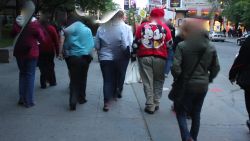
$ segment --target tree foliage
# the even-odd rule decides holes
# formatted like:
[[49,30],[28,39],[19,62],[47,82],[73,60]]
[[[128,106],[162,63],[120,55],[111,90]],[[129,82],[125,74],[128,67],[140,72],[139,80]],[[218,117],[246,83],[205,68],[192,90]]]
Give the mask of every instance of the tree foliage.
[[101,12],[105,12],[109,10],[113,10],[116,9],[117,5],[111,0],[40,0],[40,3],[42,4],[39,5],[41,9],[45,9],[44,10],[49,12],[55,10],[53,9],[60,8],[65,9],[69,11],[70,11],[74,10],[75,6],[75,4],[79,4],[81,7],[83,11],[95,11],[100,10]]
[[224,8],[223,15],[225,16],[231,21],[237,24],[237,23],[241,23],[245,25],[248,28],[250,28],[250,0],[227,0],[226,2],[225,0],[224,6],[225,10]]
[[0,0],[0,11],[2,11],[6,5],[9,1],[10,0]]
[[100,10],[101,12],[105,12],[107,11],[116,9],[117,5],[115,3],[114,4],[112,0],[78,0],[78,1],[81,6],[83,10],[88,10],[86,11],[92,10],[90,11],[94,10],[95,11]]

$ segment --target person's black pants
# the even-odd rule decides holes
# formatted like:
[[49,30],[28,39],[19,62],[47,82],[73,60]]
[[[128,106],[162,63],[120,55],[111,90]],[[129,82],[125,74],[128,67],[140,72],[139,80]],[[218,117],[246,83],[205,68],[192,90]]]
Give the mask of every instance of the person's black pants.
[[122,59],[116,62],[117,68],[117,81],[116,85],[117,84],[116,88],[117,92],[117,94],[121,94],[123,90],[123,87],[125,79],[127,69],[129,62],[129,58],[125,58],[123,59]]
[[249,119],[250,121],[250,88],[246,89],[244,89],[245,93],[245,100],[246,108],[248,113]]
[[40,81],[41,87],[46,87],[46,86],[47,81],[50,85],[56,85],[56,79],[55,72],[54,68],[55,68],[54,60],[55,56],[54,53],[41,53],[39,56],[38,66],[39,66],[40,71],[41,75],[40,76]]
[[74,106],[78,103],[77,102],[85,101],[86,99],[86,91],[87,77],[90,61],[91,63],[91,56],[87,56],[87,55],[85,56],[72,56],[68,58],[68,64],[70,75],[70,98],[69,100],[70,106]]
[[[203,104],[207,91],[207,86],[205,87],[200,86],[196,86],[194,87],[189,87],[189,88],[186,93],[187,97],[184,99],[187,100],[183,103],[187,103],[187,104],[189,111],[187,111],[184,107],[177,105],[175,105],[176,111],[176,115],[177,119],[181,134],[182,140],[182,141],[186,141],[191,138],[195,141],[197,141],[200,125],[200,117],[201,111]],[[188,129],[187,122],[187,114],[190,114],[192,121],[191,130]]]
[[128,60],[103,60],[99,62],[101,63],[100,64],[103,77],[104,84],[103,89],[104,98],[104,102],[109,102],[111,98],[117,97],[117,90],[122,91],[125,78],[127,66],[128,66]]

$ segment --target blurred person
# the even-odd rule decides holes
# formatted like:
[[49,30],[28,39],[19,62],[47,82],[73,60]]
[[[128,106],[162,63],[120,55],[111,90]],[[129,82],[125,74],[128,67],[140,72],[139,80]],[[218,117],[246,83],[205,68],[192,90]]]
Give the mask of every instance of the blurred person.
[[238,35],[238,37],[241,37],[242,35],[242,29],[239,27],[237,31]]
[[76,109],[76,103],[83,104],[87,102],[86,97],[87,76],[89,68],[89,66],[92,60],[92,58],[91,54],[94,47],[94,42],[92,33],[90,29],[84,24],[74,15],[73,14],[69,15],[66,14],[63,18],[64,18],[66,24],[62,30],[61,35],[61,47],[63,44],[63,49],[59,49],[64,51],[64,57],[67,58],[66,62],[69,70],[70,78],[70,91],[69,106],[71,111],[75,111]]
[[169,28],[163,23],[164,13],[164,9],[154,8],[151,12],[149,21],[141,24],[137,30],[135,39],[133,47],[134,49],[134,54],[136,53],[138,58],[140,74],[142,79],[146,101],[145,107],[144,111],[149,114],[154,114],[155,111],[159,110],[160,99],[162,95],[164,81],[165,79],[164,74],[164,70],[166,62],[166,58],[168,57],[168,48],[172,41],[171,32]]
[[223,33],[226,37],[226,29],[224,27],[223,32]]
[[40,24],[35,17],[32,17],[30,21],[27,23],[27,27],[25,24],[26,17],[31,11],[27,10],[26,3],[25,3],[23,8],[22,9],[22,13],[16,19],[16,23],[15,23],[13,28],[12,35],[14,36],[18,35],[19,31],[20,33],[23,26],[25,26],[25,27],[22,33],[19,37],[19,40],[16,42],[14,50],[14,56],[16,57],[17,63],[19,70],[19,100],[18,104],[24,106],[28,108],[33,106],[35,105],[33,95],[34,97],[34,89],[35,75],[37,63],[39,55],[39,44],[43,44],[45,40],[45,36],[43,32],[42,28]]
[[59,37],[55,28],[55,27],[49,24],[49,19],[47,15],[46,14],[42,14],[40,19],[42,27],[45,37],[45,42],[42,44],[40,44],[40,53],[39,57],[38,64],[40,71],[41,75],[40,76],[40,84],[42,89],[45,89],[47,86],[47,81],[50,85],[51,86],[55,86],[57,85],[55,72],[54,67],[55,67],[54,60],[55,56],[58,56],[59,54]]
[[126,28],[127,29],[123,31],[123,33],[126,39],[125,41],[127,49],[126,52],[127,54],[123,56],[121,56],[120,61],[119,60],[121,66],[120,71],[118,74],[117,79],[118,77],[117,91],[115,97],[122,98],[123,84],[124,86],[125,77],[127,69],[129,62],[130,57],[132,50],[133,36],[132,27],[125,23],[126,17],[123,11],[120,11],[116,14],[119,14],[120,18],[122,18],[124,22],[123,24],[124,24]]
[[170,20],[166,21],[166,24],[169,28],[171,32],[172,37],[173,41],[175,37],[175,31],[176,31],[174,26],[173,21],[172,19],[168,19]]
[[247,126],[249,129],[250,131],[250,64],[249,60],[250,52],[250,37],[247,37],[245,41],[240,49],[239,53],[234,62],[230,70],[229,75],[229,79],[232,83],[233,84],[235,82],[244,90],[245,94],[245,101],[246,107],[248,114]]
[[[174,98],[174,105],[177,119],[181,134],[182,141],[197,141],[198,134],[200,125],[200,115],[202,107],[208,88],[209,83],[212,83],[214,78],[216,77],[220,69],[217,54],[215,48],[204,35],[203,29],[197,25],[197,22],[189,20],[182,25],[182,33],[184,41],[178,44],[176,50],[172,70],[172,74],[177,85],[175,85],[176,89],[182,89],[183,93]],[[191,130],[188,129],[187,122],[187,115],[190,115],[192,120]]]
[[[174,51],[173,45],[171,46],[169,46],[168,49],[168,56],[166,60],[165,73],[165,77],[167,78],[172,66],[173,61]],[[175,39],[175,28],[172,22],[172,19],[169,19],[166,23],[169,28],[171,32],[171,35],[174,42]]]
[[124,15],[123,11],[118,10],[112,12],[104,18],[101,22],[102,23],[103,23],[98,29],[96,36],[96,49],[98,52],[99,59],[100,61],[100,65],[103,77],[103,81],[104,81],[103,85],[104,103],[103,111],[105,112],[109,111],[111,99],[117,97],[117,88],[119,88],[118,90],[120,91],[123,84],[127,65],[128,61],[127,59],[128,57],[128,47],[131,43],[130,44],[130,39],[128,43],[128,28],[126,24],[124,23],[123,19]]

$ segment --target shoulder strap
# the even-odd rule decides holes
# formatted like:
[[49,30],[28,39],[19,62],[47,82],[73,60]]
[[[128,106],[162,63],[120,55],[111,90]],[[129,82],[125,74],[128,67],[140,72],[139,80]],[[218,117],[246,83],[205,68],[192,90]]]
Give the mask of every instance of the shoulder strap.
[[206,52],[207,48],[203,50],[205,51],[202,52],[202,54],[200,54],[199,58],[192,70],[187,80],[188,81],[189,81],[194,73],[194,72],[197,68],[201,61],[203,57]]

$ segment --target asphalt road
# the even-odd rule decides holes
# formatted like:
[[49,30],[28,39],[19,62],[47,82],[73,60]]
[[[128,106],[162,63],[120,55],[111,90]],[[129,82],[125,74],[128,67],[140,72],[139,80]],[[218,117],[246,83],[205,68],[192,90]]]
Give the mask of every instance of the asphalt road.
[[[18,70],[14,60],[9,64],[0,64],[0,141],[81,141],[79,140],[88,141],[180,141],[180,135],[174,113],[170,109],[172,103],[167,99],[168,91],[164,91],[161,103],[160,110],[153,115],[148,115],[143,112],[145,100],[143,89],[141,84],[125,85],[124,93],[124,97],[113,104],[109,112],[105,114],[102,110],[103,103],[102,90],[102,77],[99,65],[97,61],[93,61],[90,67],[87,90],[87,96],[88,102],[84,105],[78,106],[76,112],[70,112],[68,108],[68,88],[69,82],[67,72],[66,62],[56,61],[56,72],[58,83],[57,87],[51,87],[45,90],[39,89],[39,72],[37,69],[35,94],[36,106],[32,108],[28,109],[17,106],[18,94]],[[210,86],[204,105],[201,118],[201,128],[199,137],[199,141],[250,141],[250,135],[245,123],[247,116],[244,103],[244,96],[242,91],[236,85],[231,85],[227,78],[229,69],[239,48],[235,43],[225,42],[214,42],[218,52],[221,67],[221,71],[215,81]],[[167,78],[164,87],[169,88],[172,80]]]

